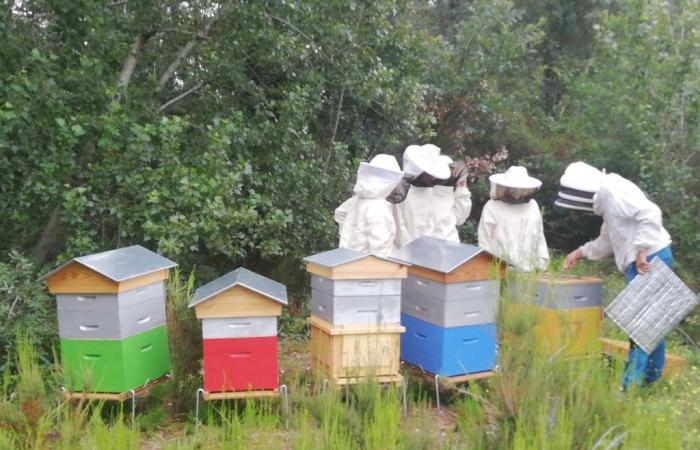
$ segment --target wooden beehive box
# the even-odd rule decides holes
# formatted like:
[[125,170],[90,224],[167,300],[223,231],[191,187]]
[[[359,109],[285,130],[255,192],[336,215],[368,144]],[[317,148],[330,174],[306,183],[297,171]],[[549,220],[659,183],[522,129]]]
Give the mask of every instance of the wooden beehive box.
[[503,278],[505,271],[505,265],[488,253],[476,246],[424,236],[411,242],[392,254],[392,258],[404,262],[409,265],[407,274],[444,283],[455,283],[478,280],[499,279]]
[[338,384],[342,384],[348,380],[353,380],[371,377],[375,377],[380,381],[398,381],[402,378],[399,373],[400,365],[400,336],[406,329],[399,324],[374,324],[334,325],[313,316],[308,319],[311,327],[311,356],[312,366],[316,372],[331,378]]
[[308,272],[327,279],[338,280],[381,279],[398,279],[405,278],[407,273],[406,265],[401,262],[375,256],[367,253],[343,248],[339,248],[304,258]]
[[286,286],[243,268],[239,268],[197,289],[189,306],[195,309],[196,316],[202,320],[203,346],[204,390],[210,392],[275,390],[278,386],[278,361],[277,318],[281,313],[281,306],[287,304]]
[[71,391],[124,392],[141,386],[166,374],[170,367],[169,353],[165,321],[165,292],[164,281],[168,276],[168,271],[175,263],[140,246],[132,246],[73,259],[45,276],[50,293],[56,294],[62,359],[67,389]]
[[517,304],[510,304],[509,309],[509,314],[514,314],[524,318],[532,319],[536,351],[551,355],[560,354],[570,356],[600,353],[601,346],[600,341],[602,314],[602,307],[559,309],[547,308],[533,305]]

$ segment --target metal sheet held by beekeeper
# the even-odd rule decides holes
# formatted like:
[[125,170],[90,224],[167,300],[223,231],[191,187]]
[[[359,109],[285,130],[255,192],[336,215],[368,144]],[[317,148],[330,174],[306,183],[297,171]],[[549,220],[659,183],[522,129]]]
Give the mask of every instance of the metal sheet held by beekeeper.
[[697,306],[699,301],[697,295],[690,290],[675,273],[657,257],[651,263],[651,272],[638,276],[617,296],[605,310],[605,314],[619,327],[645,352],[650,353],[655,350],[659,343],[673,328]]

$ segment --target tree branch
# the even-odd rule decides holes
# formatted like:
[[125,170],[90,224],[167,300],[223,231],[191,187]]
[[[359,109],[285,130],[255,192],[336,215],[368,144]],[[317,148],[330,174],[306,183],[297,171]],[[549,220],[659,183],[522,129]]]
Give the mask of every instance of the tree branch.
[[199,82],[193,87],[163,104],[159,109],[159,112],[162,112],[170,106],[184,98],[202,87],[207,83],[204,82]]
[[201,32],[194,35],[194,37],[185,44],[178,52],[175,58],[161,76],[158,83],[156,90],[158,92],[162,90],[179,67],[184,59],[189,55],[201,39],[207,39],[211,27],[216,19],[216,15],[206,24]]
[[338,128],[340,115],[344,97],[345,90],[345,86],[343,86],[341,90],[341,92],[336,111],[334,124],[331,137],[331,143],[334,143]]
[[145,44],[149,38],[153,36],[155,32],[151,31],[144,33],[140,33],[135,37],[130,46],[128,55],[124,62],[120,73],[117,80],[118,99],[120,99],[122,93],[126,90],[143,50]]

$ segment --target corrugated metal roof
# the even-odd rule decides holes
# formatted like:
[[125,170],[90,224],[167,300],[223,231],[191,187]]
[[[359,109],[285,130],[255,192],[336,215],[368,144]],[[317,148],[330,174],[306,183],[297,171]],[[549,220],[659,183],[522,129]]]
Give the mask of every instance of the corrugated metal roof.
[[657,257],[651,263],[652,269],[649,273],[637,276],[605,309],[605,314],[619,327],[635,341],[645,352],[650,353],[655,350],[659,343],[676,325],[698,305],[698,298],[667,265]]
[[73,262],[78,263],[116,282],[122,282],[132,278],[175,267],[176,263],[153,252],[139,245],[127,247],[75,258],[71,260],[45,275],[42,280],[60,271]]
[[195,292],[189,306],[191,308],[226,290],[239,285],[258,293],[282,304],[287,306],[287,297],[286,286],[282,284],[244,268],[240,267],[198,288]]
[[476,246],[424,236],[416,239],[394,252],[391,256],[392,258],[412,265],[421,267],[443,273],[449,273],[482,252],[484,251]]

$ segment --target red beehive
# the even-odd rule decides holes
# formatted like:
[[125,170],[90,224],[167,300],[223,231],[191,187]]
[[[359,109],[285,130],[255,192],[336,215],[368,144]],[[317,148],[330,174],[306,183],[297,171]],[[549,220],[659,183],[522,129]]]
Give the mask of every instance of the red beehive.
[[204,390],[209,392],[253,391],[274,390],[278,388],[277,316],[281,314],[281,306],[287,304],[286,286],[243,268],[239,268],[197,289],[189,306],[195,308],[196,317],[202,319],[203,339],[203,352]]

